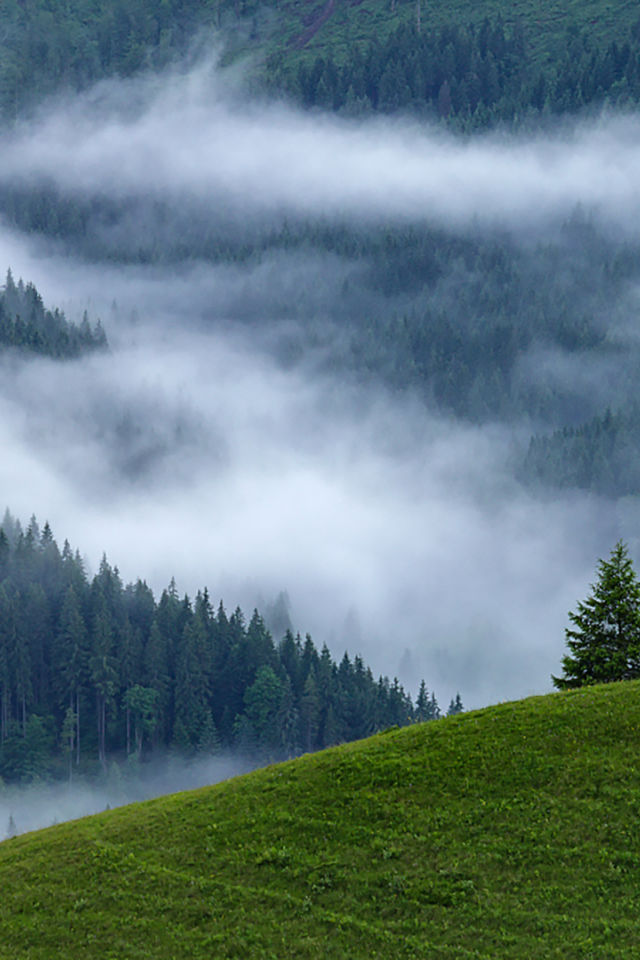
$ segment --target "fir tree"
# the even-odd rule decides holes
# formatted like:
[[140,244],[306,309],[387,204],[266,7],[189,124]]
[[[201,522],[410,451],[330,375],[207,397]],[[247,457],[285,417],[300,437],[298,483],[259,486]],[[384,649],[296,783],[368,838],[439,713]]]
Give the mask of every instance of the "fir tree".
[[578,602],[577,613],[568,613],[574,628],[566,628],[566,643],[569,651],[562,659],[563,675],[559,677],[552,676],[552,681],[557,688],[563,689],[596,683],[630,679],[640,676],[640,586],[626,545],[620,540],[613,550],[609,561],[598,560],[599,579],[592,587],[592,594],[583,602]]
[[464,712],[464,707],[462,702],[461,697],[459,692],[457,692],[456,697],[451,699],[447,712],[447,716],[452,716],[460,714]]

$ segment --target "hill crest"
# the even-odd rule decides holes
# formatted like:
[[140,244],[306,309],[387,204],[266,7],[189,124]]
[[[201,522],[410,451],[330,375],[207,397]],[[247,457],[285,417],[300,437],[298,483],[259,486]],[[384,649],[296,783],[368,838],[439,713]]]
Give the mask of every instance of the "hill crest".
[[3,956],[62,957],[206,957],[351,957],[631,957],[638,932],[636,904],[640,846],[637,836],[640,702],[636,682],[537,697],[384,734],[265,769],[216,786],[137,805],[12,840],[0,846],[3,876],[10,892],[0,907]]

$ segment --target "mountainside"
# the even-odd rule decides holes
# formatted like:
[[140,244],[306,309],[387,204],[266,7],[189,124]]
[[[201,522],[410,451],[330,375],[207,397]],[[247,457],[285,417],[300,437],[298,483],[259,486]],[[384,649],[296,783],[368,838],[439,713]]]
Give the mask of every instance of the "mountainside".
[[[440,5],[422,1],[420,19],[422,29],[454,25],[464,27],[471,23],[480,25],[486,17],[492,20],[499,18],[509,27],[519,24],[529,31],[537,63],[543,63],[556,57],[568,30],[583,30],[600,42],[625,41],[633,24],[638,20],[638,7],[630,0],[619,0],[613,5],[598,0],[578,4],[573,0],[548,0],[543,4],[525,0],[507,4],[500,0],[482,0],[478,4],[465,0],[449,0],[448,4]],[[347,56],[351,43],[379,38],[397,25],[417,20],[418,3],[414,0],[367,0],[346,2],[338,0],[314,2],[295,1],[276,5],[284,21],[285,29],[280,36],[280,44],[294,50],[304,49],[310,52],[324,52],[328,47],[341,50]]]
[[637,831],[640,704],[638,683],[625,683],[524,700],[386,734],[273,767],[210,788],[164,798],[6,841],[0,847],[0,866],[5,894],[0,903],[2,958],[339,957],[613,958],[633,956],[639,936],[637,875],[640,864],[640,838]]
[[[468,0],[454,0],[443,6],[409,0],[300,0],[266,3],[254,0],[208,0],[204,3],[169,0],[112,0],[98,5],[94,0],[72,0],[62,8],[48,0],[32,0],[28,4],[9,2],[0,10],[0,115],[9,120],[56,88],[79,90],[109,75],[130,76],[149,68],[158,69],[184,56],[197,39],[200,52],[221,41],[227,62],[250,53],[258,63],[267,60],[266,77],[273,86],[287,89],[302,100],[323,107],[331,106],[327,90],[311,97],[297,88],[297,69],[306,62],[320,75],[326,58],[339,67],[350,66],[372,43],[378,54],[398,28],[414,25],[418,34],[439,36],[440,53],[450,48],[439,70],[452,85],[461,83],[460,68],[475,30],[480,36],[479,62],[465,69],[464,87],[480,82],[479,99],[491,114],[492,101],[483,95],[483,88],[496,82],[491,70],[509,74],[523,68],[532,82],[551,88],[559,75],[590,65],[592,74],[598,74],[603,95],[619,96],[623,75],[628,75],[632,98],[637,101],[635,46],[631,66],[625,56],[625,44],[638,44],[638,5],[626,0],[610,5],[598,0],[580,4],[566,0],[555,0],[542,5],[526,0],[507,5],[501,0],[486,0],[472,5]],[[516,63],[502,64],[505,40],[489,45],[491,58],[486,79],[480,61],[485,59],[488,44],[481,37],[484,22],[518,40],[513,51]],[[590,103],[597,93],[571,83],[571,96],[562,100],[567,78],[561,78],[560,100],[552,103],[556,111],[576,109],[576,97]],[[546,94],[507,82],[504,92],[511,105],[518,99],[520,109]],[[382,90],[383,107],[386,112],[404,104],[387,98]],[[609,50],[609,62],[595,64],[590,57]],[[411,102],[424,100],[425,94],[412,89]],[[437,50],[428,50],[427,60],[439,59]],[[454,113],[461,112],[454,95]],[[471,30],[466,39],[456,34]],[[325,75],[325,84],[331,85],[330,74]]]

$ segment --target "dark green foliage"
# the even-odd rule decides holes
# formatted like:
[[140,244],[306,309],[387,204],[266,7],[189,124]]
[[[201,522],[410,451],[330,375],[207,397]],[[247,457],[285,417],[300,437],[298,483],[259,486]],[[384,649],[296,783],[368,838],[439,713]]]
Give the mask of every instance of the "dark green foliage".
[[262,45],[266,66],[261,75],[268,88],[289,92],[301,103],[354,115],[405,110],[440,118],[470,130],[503,121],[578,110],[584,106],[603,102],[636,103],[640,96],[639,25],[617,29],[618,39],[610,39],[611,31],[596,34],[597,16],[582,26],[550,24],[552,52],[540,49],[540,17],[538,9],[514,16],[511,7],[504,11],[509,23],[489,5],[477,9],[470,24],[467,10],[429,11],[421,30],[407,14],[407,5],[397,18],[389,8],[367,11],[370,22],[363,22],[349,41],[337,34],[336,54],[325,44],[320,55],[300,53],[310,14],[295,4],[275,7],[265,19],[276,18],[271,30],[260,31],[258,21],[266,11],[254,0],[182,0],[112,0],[99,4],[94,0],[72,0],[62,8],[48,0],[33,0],[27,3],[6,2],[0,13],[0,114],[10,119],[56,89],[81,90],[107,76],[130,76],[145,69],[160,69],[185,54],[198,31],[223,27],[229,51]]
[[28,3],[6,0],[0,14],[0,112],[10,118],[43,96],[61,88],[80,90],[99,79],[112,75],[129,76],[146,67],[161,67],[184,52],[200,25],[215,24],[220,3],[191,0],[110,0],[106,4],[93,0],[72,0],[63,6],[50,0],[32,0]]
[[303,640],[288,631],[277,647],[257,610],[248,624],[239,608],[228,618],[222,605],[214,613],[206,590],[197,594],[195,602],[179,597],[173,581],[157,603],[146,583],[123,585],[117,570],[104,558],[91,582],[66,542],[61,555],[47,523],[41,533],[33,517],[26,532],[8,511],[0,528],[0,555],[4,575],[0,585],[0,776],[7,780],[27,780],[51,775],[68,778],[91,769],[90,757],[106,768],[109,756],[144,760],[170,747],[189,755],[235,748],[258,759],[279,759],[368,735],[378,730],[440,715],[434,696],[425,711],[413,703],[397,680],[375,679],[359,656],[352,662],[346,654],[338,667],[325,647],[319,654],[310,636]]
[[451,699],[449,707],[447,711],[447,716],[454,716],[464,712],[464,708],[461,697],[459,691],[456,695],[456,697]]
[[[572,382],[559,379],[552,385],[525,375],[524,359],[536,349],[631,362],[631,357],[607,339],[601,318],[604,302],[618,302],[625,294],[629,278],[611,269],[617,251],[615,245],[601,237],[578,209],[555,241],[526,248],[503,236],[495,239],[469,236],[464,239],[426,228],[381,231],[362,255],[370,264],[364,283],[385,294],[389,312],[385,317],[378,300],[378,316],[352,320],[351,355],[344,361],[382,376],[395,387],[416,386],[439,408],[476,421],[511,419],[524,415],[548,422],[565,422],[586,406],[583,398],[577,403]],[[403,300],[412,304],[404,313],[391,313],[392,306]]]
[[403,23],[381,40],[375,37],[365,46],[356,47],[351,56],[336,63],[330,53],[293,63],[278,53],[268,61],[267,77],[272,86],[286,90],[305,107],[320,107],[354,116],[405,111],[448,122],[469,132],[501,122],[546,117],[555,114],[575,113],[582,108],[605,102],[623,105],[640,102],[640,21],[623,44],[613,41],[605,48],[591,32],[567,31],[553,61],[537,62],[526,42],[527,31],[520,20],[506,28],[500,17],[464,26],[451,24],[419,30],[415,24]]
[[0,349],[13,348],[26,353],[32,353],[59,358],[70,358],[95,349],[104,349],[107,345],[106,337],[99,320],[95,328],[91,328],[86,312],[80,326],[67,321],[63,313],[56,309],[52,312],[45,308],[41,297],[33,284],[24,284],[21,279],[16,285],[9,269],[4,288],[0,289]]
[[440,718],[440,711],[433,692],[430,697],[424,680],[422,680],[415,706],[415,718],[416,722],[423,722]]
[[568,613],[574,628],[566,628],[566,642],[570,652],[562,658],[563,674],[560,678],[552,677],[555,687],[564,689],[598,683],[634,679],[640,676],[640,586],[625,544],[620,541],[613,550],[609,561],[600,560],[598,564],[599,578],[587,600],[578,603],[577,613]]
[[640,491],[640,421],[639,410],[634,399],[626,409],[614,414],[609,410],[579,427],[565,427],[548,436],[536,436],[531,439],[528,452],[523,465],[522,476],[529,484],[584,489],[609,497],[625,496]]

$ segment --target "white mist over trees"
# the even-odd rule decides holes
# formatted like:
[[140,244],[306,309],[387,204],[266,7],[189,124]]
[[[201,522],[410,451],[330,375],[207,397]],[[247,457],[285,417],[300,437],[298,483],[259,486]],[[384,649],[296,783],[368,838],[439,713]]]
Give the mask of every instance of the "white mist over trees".
[[73,321],[101,319],[111,348],[64,363],[3,353],[0,389],[1,488],[7,503],[22,517],[34,511],[83,547],[94,571],[104,550],[119,563],[125,583],[143,576],[158,594],[173,576],[192,597],[204,583],[233,608],[262,608],[287,589],[292,625],[328,645],[335,657],[357,648],[376,674],[396,676],[414,697],[422,675],[447,704],[459,689],[467,706],[546,689],[561,648],[564,617],[597,555],[621,534],[636,548],[639,528],[635,503],[617,498],[633,491],[639,473],[625,450],[633,446],[633,386],[637,381],[637,118],[605,115],[561,129],[463,138],[414,118],[349,119],[244,99],[211,64],[111,82],[51,101],[4,130],[0,158],[0,258]]
[[439,716],[437,701],[431,693],[429,717],[424,714],[425,682],[414,705],[398,680],[374,676],[359,654],[352,660],[346,652],[338,665],[325,644],[319,652],[309,634],[303,639],[289,629],[276,641],[256,609],[248,622],[239,608],[228,615],[221,601],[215,610],[205,587],[193,599],[179,596],[174,580],[157,601],[144,580],[124,585],[117,570],[103,557],[97,574],[89,580],[80,557],[66,541],[61,552],[47,523],[41,532],[33,516],[26,532],[8,511],[0,528],[0,778],[9,783],[67,776],[108,775],[108,757],[133,766],[171,751],[183,757],[204,757],[234,750],[250,762],[282,759],[367,736],[379,730]]

